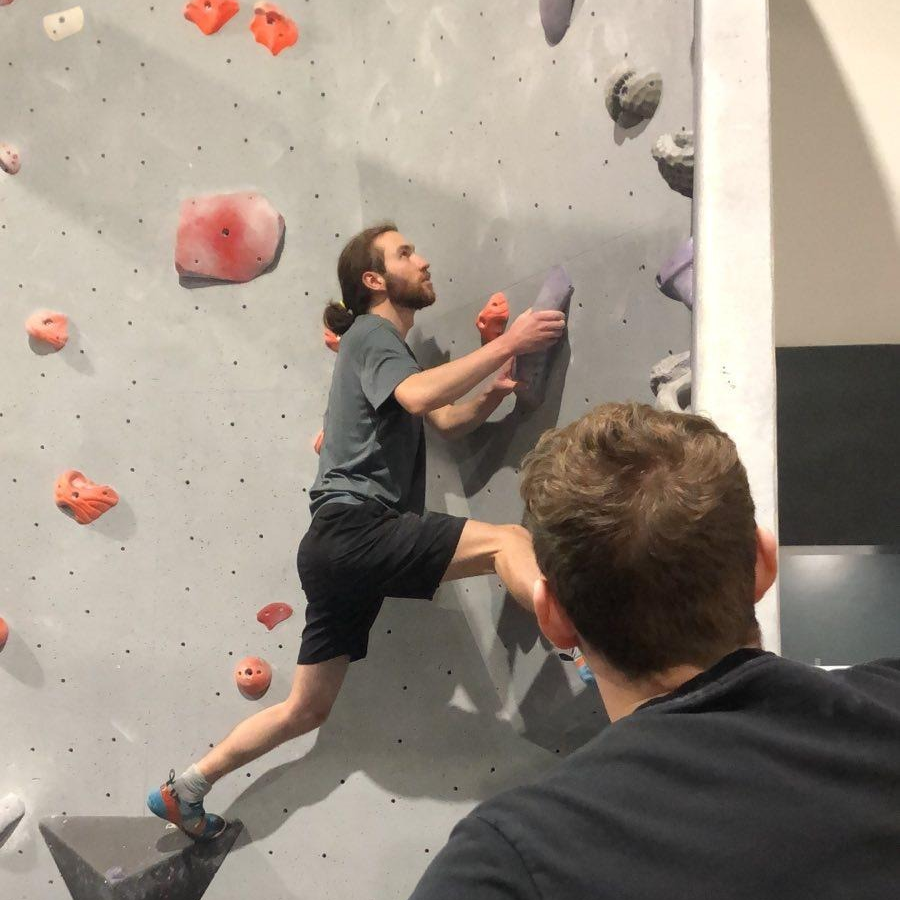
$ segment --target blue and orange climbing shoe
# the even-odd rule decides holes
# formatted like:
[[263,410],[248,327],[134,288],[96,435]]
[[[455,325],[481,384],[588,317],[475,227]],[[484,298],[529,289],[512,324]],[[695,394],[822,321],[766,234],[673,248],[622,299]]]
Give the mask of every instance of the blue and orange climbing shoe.
[[200,841],[208,841],[220,836],[227,826],[226,821],[218,815],[205,813],[202,799],[191,803],[181,801],[174,787],[175,771],[170,769],[169,780],[147,796],[147,806],[155,815],[175,825],[193,839]]
[[573,663],[580,678],[586,684],[596,684],[595,676],[581,650],[576,646],[567,651],[559,651],[557,656],[564,661]]

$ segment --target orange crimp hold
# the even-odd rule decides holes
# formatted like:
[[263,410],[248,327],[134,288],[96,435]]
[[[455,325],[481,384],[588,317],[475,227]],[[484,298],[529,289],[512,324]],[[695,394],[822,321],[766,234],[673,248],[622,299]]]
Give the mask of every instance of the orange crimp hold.
[[509,308],[507,299],[501,291],[492,295],[485,307],[479,312],[476,321],[476,325],[481,335],[483,346],[504,333],[509,317]]
[[216,32],[234,16],[239,10],[239,3],[234,0],[190,0],[184,8],[184,18],[192,22],[206,35],[210,35]]
[[263,607],[257,614],[257,620],[264,625],[270,631],[277,625],[284,621],[292,616],[293,610],[291,606],[282,602],[274,602]]
[[239,691],[246,698],[252,700],[260,699],[267,691],[270,685],[272,674],[270,665],[264,660],[258,657],[245,657],[237,665],[235,669],[235,681]]
[[3,618],[0,618],[0,651],[3,650],[7,642],[9,635],[9,627]]
[[67,470],[57,480],[55,487],[55,498],[57,506],[66,513],[72,515],[79,524],[90,524],[118,503],[119,496],[113,488],[107,485],[98,485],[86,478],[82,473],[75,470]]
[[28,334],[34,338],[49,344],[58,350],[65,346],[68,339],[68,319],[65,314],[43,309],[35,312],[26,320],[25,325]]
[[250,26],[257,42],[267,47],[273,55],[278,55],[282,50],[295,44],[299,36],[299,30],[294,21],[287,17],[279,7],[270,3],[259,3],[254,8],[254,16]]
[[341,337],[325,326],[324,331],[324,340],[326,346],[337,354],[338,350]]

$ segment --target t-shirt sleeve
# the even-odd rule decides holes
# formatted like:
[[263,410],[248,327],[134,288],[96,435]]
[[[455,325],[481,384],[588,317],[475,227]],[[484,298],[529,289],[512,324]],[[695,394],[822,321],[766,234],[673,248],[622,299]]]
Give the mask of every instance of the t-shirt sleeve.
[[539,900],[540,895],[518,852],[495,827],[474,813],[460,822],[453,831],[448,842],[423,875],[410,900],[525,900]]
[[402,340],[385,326],[375,328],[367,337],[361,363],[360,377],[363,394],[376,410],[392,395],[395,388],[409,376],[422,371],[421,367]]

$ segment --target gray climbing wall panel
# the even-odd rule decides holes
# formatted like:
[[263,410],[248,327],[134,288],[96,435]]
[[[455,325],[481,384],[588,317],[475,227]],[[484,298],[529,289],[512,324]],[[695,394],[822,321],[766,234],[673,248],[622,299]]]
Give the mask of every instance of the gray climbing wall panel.
[[[250,5],[208,38],[182,17],[179,4],[84,2],[84,30],[56,43],[43,32],[42,17],[61,8],[45,0],[20,0],[0,9],[0,139],[20,151],[20,172],[0,172],[0,430],[7,511],[3,518],[4,575],[0,609],[11,635],[0,655],[4,748],[0,796],[14,792],[28,813],[0,851],[0,896],[8,900],[70,896],[37,827],[43,816],[143,816],[145,790],[190,762],[257,706],[237,694],[232,668],[243,655],[264,656],[275,670],[266,704],[287,694],[304,610],[294,564],[317,460],[310,443],[319,428],[334,358],[322,342],[321,309],[336,292],[335,262],[346,239],[366,223],[391,216],[431,261],[438,301],[410,338],[425,362],[455,357],[480,345],[474,317],[491,293],[504,290],[514,315],[532,303],[550,266],[563,264],[575,285],[569,334],[539,410],[507,416],[512,397],[477,435],[452,446],[430,437],[429,505],[493,521],[521,521],[515,467],[543,428],[567,422],[602,400],[652,400],[648,371],[660,358],[689,348],[690,312],[655,289],[657,268],[690,233],[690,202],[667,187],[650,153],[657,136],[692,127],[691,2],[576,2],[569,30],[557,47],[547,46],[536,0],[509,3],[318,0],[285,4],[300,28],[300,41],[274,58],[249,33]],[[445,587],[435,604],[391,601],[375,627],[368,660],[353,669],[331,719],[319,733],[283,747],[216,786],[209,807],[243,821],[244,830],[204,897],[404,897],[458,818],[481,799],[544,770],[603,723],[596,703],[503,596],[494,578]],[[179,285],[172,258],[180,203],[191,195],[259,191],[284,217],[287,235],[278,268],[247,284],[187,289]],[[604,108],[607,79],[627,56],[627,64],[661,73],[665,88],[654,118],[624,132]],[[91,525],[80,525],[55,509],[53,483],[68,468],[116,489],[120,503]],[[22,324],[36,308],[57,309],[70,317],[70,340],[58,354],[36,353]],[[296,615],[269,633],[254,616],[273,600],[294,604]]]

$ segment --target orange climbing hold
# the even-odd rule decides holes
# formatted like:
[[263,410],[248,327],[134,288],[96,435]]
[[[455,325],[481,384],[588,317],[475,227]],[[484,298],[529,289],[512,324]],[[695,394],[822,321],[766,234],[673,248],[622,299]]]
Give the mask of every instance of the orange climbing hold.
[[285,603],[280,602],[276,602],[267,605],[260,610],[257,615],[257,621],[265,625],[267,629],[271,631],[274,627],[292,616],[293,610],[291,606]]
[[480,311],[476,319],[476,326],[481,334],[482,344],[484,345],[495,339],[504,333],[509,317],[509,308],[507,299],[501,291],[492,295],[485,307]]
[[184,8],[184,18],[192,22],[206,35],[210,35],[216,32],[234,16],[239,10],[239,3],[234,0],[190,0]]
[[98,485],[86,478],[82,473],[75,470],[67,470],[58,479],[55,486],[55,498],[57,506],[64,512],[74,517],[79,524],[90,524],[118,503],[119,496],[113,488],[107,485]]
[[299,30],[294,21],[287,17],[279,7],[270,3],[259,3],[254,8],[254,17],[250,26],[257,42],[267,47],[273,55],[278,55],[282,50],[295,44],[299,36]]
[[44,309],[35,312],[26,320],[25,325],[28,334],[34,338],[49,344],[56,350],[61,349],[68,341],[68,319],[65,314]]
[[3,650],[7,642],[9,635],[9,627],[3,618],[0,618],[0,651]]
[[239,691],[246,699],[257,700],[264,696],[270,686],[272,673],[270,665],[264,660],[258,657],[246,657],[237,664],[235,671],[235,681]]
[[336,353],[338,352],[340,340],[341,337],[325,326],[324,331],[324,338],[325,344],[328,348]]
[[324,430],[320,430],[316,436],[313,443],[313,449],[315,450],[316,454],[320,454],[322,446],[324,439]]

